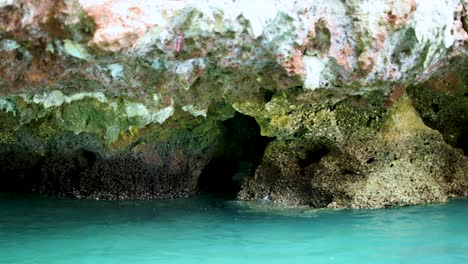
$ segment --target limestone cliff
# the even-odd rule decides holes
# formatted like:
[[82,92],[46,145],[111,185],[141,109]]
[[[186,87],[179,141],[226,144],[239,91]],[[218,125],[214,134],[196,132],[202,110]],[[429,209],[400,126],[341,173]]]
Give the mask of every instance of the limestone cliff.
[[245,178],[237,198],[245,200],[269,199],[273,204],[324,207],[381,207],[435,202],[468,195],[468,166],[467,149],[468,113],[467,60],[468,0],[365,0],[296,0],[170,0],[160,1],[100,0],[0,0],[0,174],[0,189],[32,190],[46,195],[103,199],[152,198],[180,197],[196,193],[200,186],[200,174],[216,161],[231,174],[243,159],[252,164],[252,173]]

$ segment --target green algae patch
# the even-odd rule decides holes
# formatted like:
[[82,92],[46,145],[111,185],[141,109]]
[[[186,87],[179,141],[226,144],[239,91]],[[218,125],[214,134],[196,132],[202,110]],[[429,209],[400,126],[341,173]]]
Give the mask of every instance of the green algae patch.
[[90,54],[88,52],[85,46],[67,39],[65,40],[64,41],[64,48],[65,52],[74,57],[80,59],[88,61],[89,60],[92,58]]
[[61,127],[62,120],[57,118],[61,113],[58,111],[53,111],[44,117],[40,119],[34,119],[25,125],[29,130],[32,136],[33,136],[37,139],[41,140],[45,142],[49,140],[59,134],[63,133],[65,130]]
[[396,141],[402,141],[415,135],[420,135],[426,133],[433,133],[432,129],[426,126],[416,111],[408,97],[404,96],[399,100],[395,104],[390,111],[385,123],[384,138],[391,142]]
[[102,92],[89,92],[66,95],[56,89],[54,91],[29,97],[25,95],[16,95],[2,98],[1,105],[2,112],[0,117],[6,125],[2,130],[2,134],[9,130],[14,130],[24,124],[31,126],[39,138],[47,139],[55,133],[61,133],[65,131],[71,131],[76,134],[85,132],[99,135],[105,142],[110,143],[116,141],[123,131],[133,131],[154,122],[161,124],[175,112],[172,104],[164,108],[159,107],[158,102],[148,101],[148,107],[143,103],[133,101],[129,98],[108,99]]
[[1,125],[0,134],[0,144],[12,144],[16,142],[16,140],[13,134],[20,126],[18,123],[16,118],[12,113],[0,112],[0,121]]
[[[63,128],[70,130],[77,134],[83,132],[94,133],[100,135],[106,142],[110,143],[116,140],[119,134],[120,130],[124,130],[128,129],[129,125],[127,118],[115,111],[112,106],[92,99],[85,99],[78,102],[62,106],[62,113],[61,118],[63,121]],[[109,133],[108,131],[114,129],[118,131]]]
[[373,91],[363,95],[358,95],[352,96],[336,104],[334,111],[336,115],[337,125],[344,133],[351,135],[356,134],[356,136],[361,136],[372,135],[377,131],[379,131],[383,123],[387,110],[384,105],[384,99],[386,96],[379,91]]

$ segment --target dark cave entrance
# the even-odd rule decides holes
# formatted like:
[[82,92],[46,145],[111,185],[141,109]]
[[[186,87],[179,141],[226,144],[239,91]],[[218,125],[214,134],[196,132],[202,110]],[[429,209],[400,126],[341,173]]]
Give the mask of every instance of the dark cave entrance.
[[40,181],[41,168],[44,158],[37,155],[31,155],[28,151],[14,150],[2,150],[0,153],[0,192],[27,193],[34,189]]
[[[87,140],[71,135],[62,139],[55,139],[58,143],[53,142],[43,146],[44,153],[36,154],[29,149],[23,149],[15,145],[0,145],[0,192],[25,193],[31,193],[54,197],[86,198],[95,195],[103,195],[109,199],[120,199],[114,193],[126,193],[125,197],[139,197],[148,198],[147,193],[167,195],[158,188],[168,188],[170,194],[176,187],[183,186],[185,182],[178,183],[174,177],[160,176],[165,167],[161,169],[149,167],[128,157],[119,158],[115,160],[107,160],[97,152],[89,151],[89,147],[82,146]],[[255,119],[240,113],[236,113],[233,117],[220,123],[221,133],[214,156],[209,163],[203,170],[197,182],[197,192],[202,193],[208,193],[224,199],[231,199],[236,197],[244,178],[253,175],[263,156],[264,151],[267,145],[273,138],[264,137],[260,135],[260,128]],[[146,187],[151,185],[155,182],[154,189],[147,191]],[[134,168],[135,164],[142,166]],[[140,172],[142,175],[133,175]]]
[[265,148],[272,138],[266,137],[260,135],[260,128],[255,119],[249,116],[236,112],[234,117],[223,122],[222,123],[223,136],[221,140],[219,148],[216,155],[204,169],[198,181],[198,191],[201,193],[208,193],[217,195],[227,199],[234,199],[240,190],[243,179],[254,174],[256,167],[260,164]]
[[56,153],[45,156],[35,155],[30,152],[13,149],[5,151],[0,151],[0,192],[23,193],[36,193],[52,197],[75,197],[74,191],[79,189],[81,177],[86,170],[93,166],[98,158],[95,153],[84,149],[80,149],[66,153]]

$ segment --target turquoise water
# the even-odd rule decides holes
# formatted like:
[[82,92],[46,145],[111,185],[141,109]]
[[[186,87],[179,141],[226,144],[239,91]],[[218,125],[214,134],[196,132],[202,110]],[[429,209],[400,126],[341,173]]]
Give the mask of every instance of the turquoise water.
[[271,210],[264,206],[251,207],[210,197],[199,197],[166,201],[143,201],[121,202],[70,200],[0,195],[0,263],[94,263],[98,264],[119,263],[295,263],[468,263],[468,200],[456,200],[446,204],[378,210]]

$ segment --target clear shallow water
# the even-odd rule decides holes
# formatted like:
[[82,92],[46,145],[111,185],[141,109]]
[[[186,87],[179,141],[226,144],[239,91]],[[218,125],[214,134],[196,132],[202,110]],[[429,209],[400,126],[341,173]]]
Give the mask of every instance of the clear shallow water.
[[444,204],[381,210],[272,210],[261,206],[255,209],[235,202],[228,202],[211,197],[200,197],[167,201],[141,201],[123,202],[68,200],[16,196],[0,194],[0,263],[94,263],[98,264],[113,263],[243,263],[407,263],[468,263],[468,200],[457,200]]

